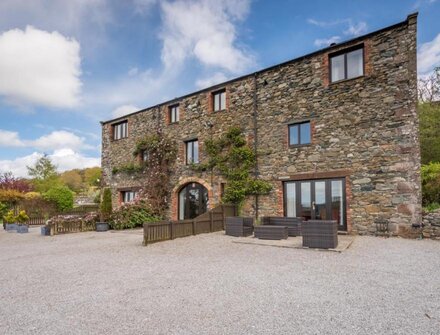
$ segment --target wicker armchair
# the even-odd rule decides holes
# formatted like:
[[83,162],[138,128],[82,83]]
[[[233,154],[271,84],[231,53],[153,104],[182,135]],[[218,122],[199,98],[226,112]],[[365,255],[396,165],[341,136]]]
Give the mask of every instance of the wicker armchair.
[[254,228],[253,223],[254,225],[254,219],[250,217],[226,217],[225,228],[225,234],[230,236],[241,237],[249,236],[253,234]]
[[323,249],[336,248],[338,244],[338,225],[336,220],[311,220],[303,222],[302,227],[303,246],[311,248],[319,248]]

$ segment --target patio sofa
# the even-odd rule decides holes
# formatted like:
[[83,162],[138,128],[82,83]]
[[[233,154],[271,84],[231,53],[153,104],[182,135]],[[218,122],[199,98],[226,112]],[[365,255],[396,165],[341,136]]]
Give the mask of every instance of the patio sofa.
[[265,216],[267,217],[262,217],[261,220],[262,225],[287,226],[288,230],[288,236],[301,236],[301,225],[303,221],[303,217],[277,217]]

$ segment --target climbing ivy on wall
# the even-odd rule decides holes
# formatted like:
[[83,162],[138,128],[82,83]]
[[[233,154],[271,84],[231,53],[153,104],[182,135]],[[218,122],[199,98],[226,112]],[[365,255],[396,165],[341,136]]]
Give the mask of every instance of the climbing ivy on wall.
[[148,160],[142,163],[142,171],[145,177],[141,178],[145,183],[143,184],[139,196],[145,199],[150,206],[154,215],[163,216],[168,206],[170,191],[170,178],[177,156],[177,145],[175,141],[165,136],[160,132],[146,137],[137,143],[133,156],[137,157],[147,150],[148,154]]
[[247,196],[268,194],[271,190],[272,186],[269,182],[256,178],[252,175],[255,169],[256,157],[255,153],[247,144],[241,129],[237,127],[232,127],[218,139],[205,141],[205,145],[207,156],[207,160],[197,165],[193,165],[194,169],[200,171],[206,171],[210,170],[214,173],[218,173],[224,177],[227,182],[225,186],[224,195],[222,201],[226,203],[241,205]]

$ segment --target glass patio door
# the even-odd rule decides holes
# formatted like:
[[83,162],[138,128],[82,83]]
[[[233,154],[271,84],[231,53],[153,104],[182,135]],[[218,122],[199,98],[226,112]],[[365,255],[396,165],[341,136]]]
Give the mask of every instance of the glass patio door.
[[284,206],[285,216],[292,217],[302,217],[306,220],[314,219],[319,220],[338,220],[339,230],[346,230],[345,191],[345,179],[321,179],[323,180],[291,181],[284,183]]
[[183,187],[179,193],[179,220],[192,219],[206,212],[208,203],[208,190],[202,185],[198,183],[191,183]]

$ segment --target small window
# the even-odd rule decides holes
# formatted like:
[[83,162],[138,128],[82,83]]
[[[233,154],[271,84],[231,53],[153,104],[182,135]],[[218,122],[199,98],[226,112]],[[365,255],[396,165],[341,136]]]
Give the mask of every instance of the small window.
[[137,195],[137,192],[135,191],[122,191],[121,194],[121,198],[123,203],[128,203],[134,201]]
[[149,159],[149,151],[147,150],[143,150],[142,153],[142,160],[143,162],[147,162]]
[[195,164],[199,162],[199,149],[198,140],[192,140],[186,142],[186,164],[190,164],[194,163]]
[[114,140],[118,140],[123,138],[127,138],[128,136],[128,122],[126,121],[124,121],[113,125],[113,138]]
[[179,106],[178,104],[169,107],[169,117],[170,123],[175,123],[179,122],[180,118],[179,111]]
[[289,125],[289,145],[292,146],[310,144],[311,142],[311,132],[310,121],[306,121],[308,122],[297,123]]
[[330,56],[330,60],[331,82],[336,82],[342,80],[349,79],[361,76],[364,74],[364,69],[363,48],[358,48],[358,49],[332,56]]
[[225,110],[226,108],[226,92],[224,89],[213,93],[213,109],[214,111],[218,111]]

